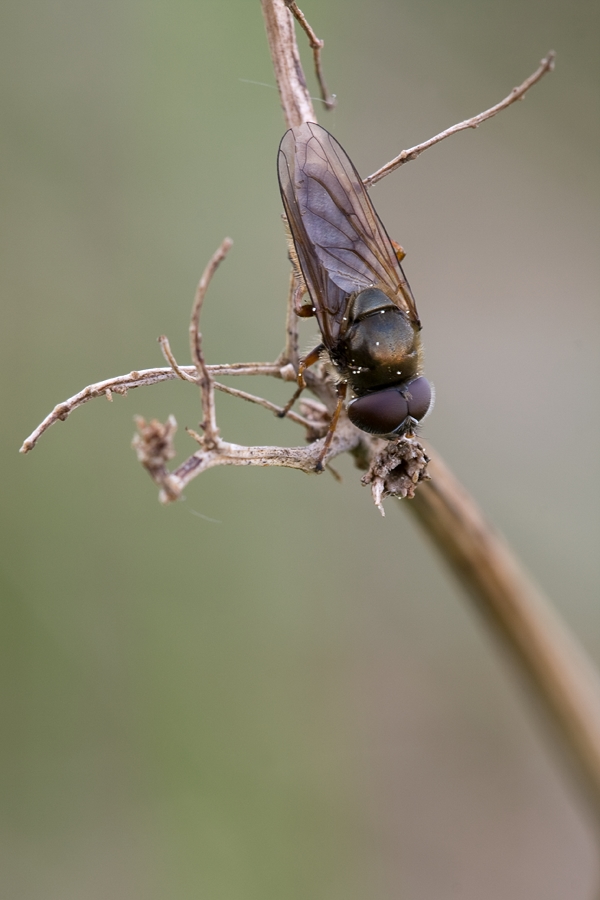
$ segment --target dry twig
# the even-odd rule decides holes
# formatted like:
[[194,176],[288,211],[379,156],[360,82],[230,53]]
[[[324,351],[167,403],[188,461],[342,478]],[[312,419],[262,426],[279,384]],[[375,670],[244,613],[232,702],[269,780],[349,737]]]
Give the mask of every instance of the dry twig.
[[218,446],[219,430],[216,421],[213,380],[207,368],[202,351],[202,338],[199,328],[199,321],[204,299],[211,280],[218,266],[225,257],[232,245],[231,239],[225,238],[209,262],[199,282],[194,300],[189,328],[191,356],[196,368],[198,382],[201,392],[203,412],[203,439],[202,444],[205,450],[214,450]]
[[[100,397],[110,397],[114,393],[125,396],[129,390],[179,378],[183,375],[185,380],[189,380],[196,384],[196,366],[178,366],[176,371],[171,366],[132,371],[127,374],[117,376],[89,385],[71,397],[56,405],[53,409],[25,440],[19,451],[25,455],[33,449],[42,435],[54,424],[59,421],[65,421],[73,411],[91,400]],[[243,363],[212,365],[206,367],[211,376],[248,376],[261,375],[290,380],[286,367],[276,363]],[[163,338],[160,345],[164,348]]]
[[305,32],[308,38],[310,46],[313,51],[313,57],[315,69],[315,73],[320,87],[321,97],[326,108],[330,110],[334,108],[336,104],[336,99],[335,95],[329,93],[326,85],[321,62],[321,52],[324,46],[324,41],[318,38],[306,18],[304,14],[298,7],[295,0],[285,0],[286,5]]
[[509,106],[518,100],[524,99],[526,92],[534,85],[547,73],[553,71],[555,62],[555,51],[550,51],[545,58],[541,60],[539,68],[519,86],[513,89],[509,95],[497,104],[485,111],[453,126],[424,142],[403,152],[362,181],[366,187],[370,187],[405,163],[415,159],[426,150],[447,138],[464,130],[477,128],[481,124]]
[[166,335],[162,335],[157,339],[166,360],[170,364],[173,371],[180,380],[191,382],[195,384],[197,383],[197,374],[196,377],[189,374],[179,366],[170,347],[170,343]]
[[267,37],[284,116],[287,127],[294,127],[308,121],[317,121],[302,68],[294,31],[293,18],[284,0],[260,0],[267,33]]

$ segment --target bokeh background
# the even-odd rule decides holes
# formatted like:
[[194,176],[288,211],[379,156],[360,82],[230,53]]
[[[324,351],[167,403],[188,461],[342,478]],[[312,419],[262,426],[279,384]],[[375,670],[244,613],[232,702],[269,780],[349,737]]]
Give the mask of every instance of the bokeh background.
[[[133,415],[177,417],[179,459],[194,449],[182,426],[196,427],[200,414],[196,390],[176,382],[89,404],[47,434],[28,458],[16,454],[21,441],[57,402],[104,377],[162,363],[155,337],[166,332],[180,361],[187,361],[187,324],[195,284],[209,256],[227,233],[236,245],[212,284],[202,319],[208,361],[273,360],[281,348],[288,271],[275,172],[276,147],[284,128],[257,1],[5,0],[2,5],[2,425],[2,896],[13,900],[345,898],[590,899],[598,887],[597,841],[585,808],[521,682],[403,506],[389,501],[382,520],[349,460],[338,461],[344,484],[281,470],[222,469],[209,472],[188,487],[185,502],[164,509],[130,448]],[[400,151],[500,100],[554,47],[557,70],[502,116],[438,146],[373,189],[372,197],[389,231],[407,249],[406,267],[424,324],[427,367],[439,399],[424,431],[506,536],[595,660],[600,663],[599,430],[599,5],[589,0],[506,0],[502,3],[430,0],[305,0],[303,8],[326,45],[324,66],[339,107],[320,117],[366,175]],[[301,433],[262,410],[219,395],[218,416],[225,438],[243,443],[298,443]],[[239,385],[283,401],[287,385],[255,382]],[[312,58],[300,38],[307,71]]]

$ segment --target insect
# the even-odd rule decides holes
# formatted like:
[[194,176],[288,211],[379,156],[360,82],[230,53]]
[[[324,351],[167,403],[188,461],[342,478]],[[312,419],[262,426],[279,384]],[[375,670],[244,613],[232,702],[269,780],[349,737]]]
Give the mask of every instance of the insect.
[[287,131],[280,143],[278,158],[279,185],[293,244],[289,253],[300,271],[311,300],[310,304],[296,303],[296,313],[301,316],[316,316],[323,342],[301,361],[298,376],[298,389],[288,408],[304,386],[303,372],[326,352],[339,376],[337,405],[317,468],[322,469],[349,386],[354,396],[346,408],[351,422],[363,431],[390,439],[411,433],[433,406],[433,390],[422,372],[421,325],[412,293],[400,264],[405,252],[390,239],[351,160],[331,134],[315,123],[306,123]]

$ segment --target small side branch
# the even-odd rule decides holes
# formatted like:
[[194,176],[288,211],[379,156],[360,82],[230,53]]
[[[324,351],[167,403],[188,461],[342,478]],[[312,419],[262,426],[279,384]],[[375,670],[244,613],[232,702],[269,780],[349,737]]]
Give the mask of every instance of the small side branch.
[[[157,339],[165,358],[169,363],[175,374],[180,380],[186,381],[197,384],[197,374],[196,377],[189,374],[183,369],[178,364],[171,349],[169,340],[166,335],[162,335]],[[193,370],[196,370],[195,365]]]
[[202,338],[199,328],[199,320],[205,295],[211,280],[218,266],[225,257],[232,245],[231,239],[225,238],[207,265],[198,285],[192,309],[189,331],[191,356],[196,368],[197,380],[201,390],[203,413],[202,427],[204,435],[204,447],[208,450],[217,446],[219,432],[216,421],[213,380],[204,360],[202,348]]
[[334,94],[330,94],[326,85],[321,62],[321,52],[324,46],[324,41],[318,38],[306,18],[304,14],[298,7],[295,0],[285,0],[286,5],[305,32],[308,38],[310,46],[313,51],[313,56],[315,71],[321,94],[321,98],[326,108],[330,110],[334,108],[336,104],[336,98]]
[[[218,445],[210,450],[200,449],[172,472],[168,471],[166,464],[174,455],[173,438],[177,425],[171,415],[164,425],[156,420],[147,422],[139,416],[136,420],[138,431],[133,440],[133,445],[139,460],[160,489],[159,499],[164,505],[178,500],[187,484],[208,469],[221,465],[270,467],[277,466],[295,469],[308,474],[315,474],[323,445],[323,439],[317,440],[307,446],[295,447],[261,446],[245,446],[232,443],[220,439]],[[337,430],[328,454],[328,460],[344,452],[359,453],[363,436],[346,419]],[[188,430],[191,436],[202,441],[200,437]]]
[[469,128],[476,128],[485,121],[519,100],[523,99],[527,91],[534,85],[547,73],[553,71],[555,62],[555,51],[550,51],[540,64],[537,70],[519,86],[513,89],[508,96],[491,108],[471,118],[453,126],[424,142],[412,148],[403,151],[395,158],[362,181],[366,187],[370,187],[407,162],[415,159],[426,150],[447,138]]
[[[57,405],[25,440],[19,451],[25,455],[33,449],[42,435],[54,424],[59,421],[65,421],[72,412],[89,401],[101,397],[112,399],[112,393],[126,396],[129,390],[179,378],[183,375],[185,380],[196,383],[196,366],[177,366],[176,370],[170,366],[138,370],[134,370],[127,374],[115,376],[87,386],[76,394]],[[213,376],[251,376],[262,375],[287,380],[294,380],[288,376],[287,367],[282,367],[279,362],[242,363],[207,365],[207,371]]]
[[325,422],[319,423],[310,420],[296,413],[291,410],[285,411],[285,408],[271,402],[263,398],[238,389],[227,386],[213,380],[213,385],[215,389],[240,399],[259,405],[272,412],[279,417],[285,417],[306,428],[310,434],[321,436],[326,431],[328,426]]

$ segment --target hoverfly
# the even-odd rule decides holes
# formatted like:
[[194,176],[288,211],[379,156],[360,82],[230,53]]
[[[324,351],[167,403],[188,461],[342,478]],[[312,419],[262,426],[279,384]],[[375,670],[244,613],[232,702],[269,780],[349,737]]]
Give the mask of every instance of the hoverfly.
[[293,244],[290,254],[302,276],[312,303],[296,305],[298,316],[316,316],[323,342],[301,361],[298,376],[299,390],[304,386],[303,372],[326,352],[340,377],[337,387],[338,402],[317,468],[321,469],[349,386],[354,395],[346,409],[351,422],[365,432],[391,439],[410,433],[432,408],[433,390],[422,374],[421,325],[412,293],[400,264],[405,252],[391,241],[377,214],[356,169],[339,143],[323,128],[312,122],[288,130],[280,142],[278,157],[279,185]]

